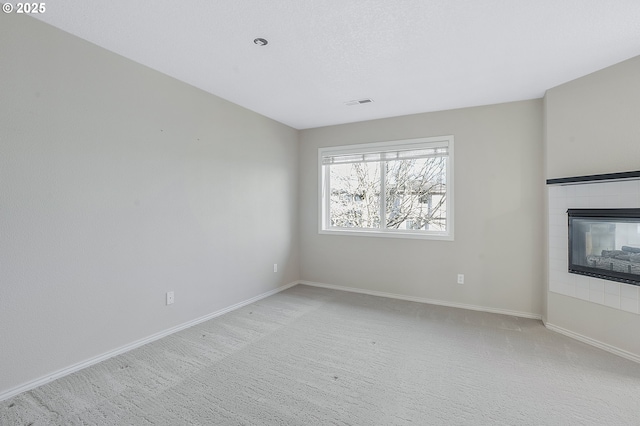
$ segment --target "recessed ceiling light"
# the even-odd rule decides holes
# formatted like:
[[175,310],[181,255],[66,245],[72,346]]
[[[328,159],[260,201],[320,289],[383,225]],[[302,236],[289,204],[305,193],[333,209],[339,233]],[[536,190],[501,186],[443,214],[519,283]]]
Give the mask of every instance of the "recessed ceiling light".
[[373,101],[373,100],[369,98],[365,98],[367,99],[354,100],[346,102],[345,101],[345,105],[349,106],[365,104],[374,102]]
[[256,38],[255,40],[254,38],[254,43],[259,46],[264,46],[268,44],[268,41],[266,39],[262,38]]

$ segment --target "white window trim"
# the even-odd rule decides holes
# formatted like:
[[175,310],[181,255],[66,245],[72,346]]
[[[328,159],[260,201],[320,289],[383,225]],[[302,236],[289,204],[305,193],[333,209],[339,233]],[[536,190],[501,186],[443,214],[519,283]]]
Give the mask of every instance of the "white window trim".
[[[370,143],[342,146],[318,148],[318,230],[319,234],[355,236],[382,237],[454,241],[454,139],[452,135],[444,136]],[[446,202],[447,220],[447,232],[421,232],[392,229],[355,229],[333,228],[329,226],[327,199],[327,195],[324,191],[329,187],[329,175],[325,174],[322,162],[323,156],[353,153],[363,153],[384,151],[386,147],[391,150],[415,148],[426,145],[434,145],[445,142],[449,149],[446,172],[447,194]]]

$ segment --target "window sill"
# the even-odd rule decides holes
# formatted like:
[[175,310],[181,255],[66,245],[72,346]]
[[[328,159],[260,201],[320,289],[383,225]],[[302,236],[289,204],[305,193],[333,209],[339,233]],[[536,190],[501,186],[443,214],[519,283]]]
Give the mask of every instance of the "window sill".
[[371,237],[393,238],[410,239],[436,240],[445,241],[454,241],[454,238],[452,234],[444,233],[431,233],[427,234],[387,230],[370,230],[320,229],[319,234],[329,235],[346,236]]

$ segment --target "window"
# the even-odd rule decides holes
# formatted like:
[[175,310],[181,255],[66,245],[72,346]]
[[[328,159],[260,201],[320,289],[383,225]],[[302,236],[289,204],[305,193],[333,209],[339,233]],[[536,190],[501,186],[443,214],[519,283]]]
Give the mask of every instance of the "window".
[[325,148],[319,148],[320,219],[319,232],[341,234],[453,240],[453,136],[417,139]]

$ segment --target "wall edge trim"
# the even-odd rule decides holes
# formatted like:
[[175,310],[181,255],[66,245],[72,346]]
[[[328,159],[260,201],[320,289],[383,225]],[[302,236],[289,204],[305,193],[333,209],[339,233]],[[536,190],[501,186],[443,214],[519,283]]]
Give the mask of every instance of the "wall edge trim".
[[546,328],[553,331],[595,347],[637,363],[640,363],[640,355],[635,354],[609,344],[597,340],[546,322],[543,322]]
[[542,316],[539,314],[488,307],[439,300],[413,296],[409,296],[400,294],[382,292],[371,290],[316,282],[308,281],[299,281],[299,284],[344,291],[402,300],[435,305],[471,310],[483,312],[500,314],[537,320],[541,320]]
[[235,304],[211,313],[156,333],[99,355],[58,370],[4,391],[0,391],[0,402],[5,400],[34,389],[38,387],[106,360],[162,338],[240,308],[285,290],[298,284],[300,281],[294,281]]

